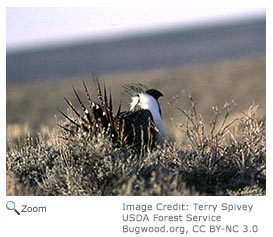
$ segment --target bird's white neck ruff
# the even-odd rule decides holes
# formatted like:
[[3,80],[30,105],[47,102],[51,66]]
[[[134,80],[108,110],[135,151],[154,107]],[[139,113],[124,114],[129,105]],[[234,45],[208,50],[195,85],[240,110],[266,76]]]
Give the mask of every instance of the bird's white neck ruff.
[[159,106],[157,100],[152,96],[148,94],[144,93],[140,93],[138,98],[138,96],[136,96],[132,97],[132,101],[131,103],[130,110],[133,110],[137,105],[140,106],[141,109],[146,109],[150,111],[152,115],[154,123],[157,128],[158,129],[161,136],[165,136],[166,134],[165,128],[164,128],[162,119],[159,111]]
[[139,97],[138,96],[134,96],[133,98],[132,96],[132,101],[130,105],[130,109],[131,111],[134,110],[134,109],[137,105],[139,101]]

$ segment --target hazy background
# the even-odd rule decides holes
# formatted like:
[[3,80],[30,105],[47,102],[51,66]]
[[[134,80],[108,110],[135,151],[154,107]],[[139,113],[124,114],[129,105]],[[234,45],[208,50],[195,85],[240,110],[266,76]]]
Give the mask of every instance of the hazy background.
[[91,73],[96,73],[112,88],[115,105],[122,99],[123,109],[128,108],[128,98],[124,98],[120,93],[124,84],[135,82],[140,82],[161,90],[165,96],[161,101],[165,124],[170,135],[178,140],[181,136],[171,122],[171,118],[179,122],[183,122],[182,118],[169,104],[177,94],[177,105],[183,109],[188,107],[187,96],[191,92],[197,101],[198,107],[204,116],[209,118],[211,107],[217,105],[222,106],[225,102],[236,101],[236,112],[245,111],[250,105],[260,104],[259,114],[265,117],[265,92],[266,18],[265,8],[181,8],[172,8],[6,8],[7,82],[7,130],[8,138],[14,138],[56,127],[57,108],[67,109],[62,97],[64,95],[76,103],[72,91],[72,85],[76,87],[84,98],[81,81],[86,80],[94,97],[95,93],[91,79]]
[[255,17],[265,17],[265,8],[252,7],[202,8],[163,7],[135,8],[115,8],[111,7],[101,8],[96,7],[92,8],[25,8],[7,8],[6,12],[7,28],[6,35],[7,51],[18,49],[61,44],[72,42],[84,39],[88,40],[110,38],[114,36],[126,35],[142,33],[149,33],[155,30],[166,30],[169,28],[183,28],[191,26],[197,27],[208,24],[221,24],[227,21],[236,20],[240,21]]

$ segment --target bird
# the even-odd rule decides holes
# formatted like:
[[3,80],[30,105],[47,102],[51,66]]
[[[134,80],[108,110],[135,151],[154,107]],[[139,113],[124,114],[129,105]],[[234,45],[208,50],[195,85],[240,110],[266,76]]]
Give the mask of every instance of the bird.
[[[74,87],[73,89],[74,93],[81,107],[81,112],[77,110],[75,106],[65,97],[64,98],[69,107],[74,113],[72,117],[60,110],[58,111],[66,118],[67,124],[58,124],[61,128],[65,130],[68,136],[75,136],[81,130],[87,135],[92,137],[104,133],[108,135],[116,146],[130,148],[138,152],[145,150],[151,150],[162,145],[164,143],[166,132],[165,128],[163,124],[161,108],[158,99],[164,95],[159,90],[155,89],[147,89],[143,84],[133,84],[124,86],[125,92],[131,96],[130,108],[127,110],[121,111],[121,102],[114,116],[111,89],[108,94],[104,83],[103,90],[97,76],[93,76],[93,79],[96,85],[97,91],[97,102],[91,98],[84,80],[83,83],[84,90],[88,100],[88,106],[84,105],[78,93]],[[67,135],[64,139],[68,139]]]

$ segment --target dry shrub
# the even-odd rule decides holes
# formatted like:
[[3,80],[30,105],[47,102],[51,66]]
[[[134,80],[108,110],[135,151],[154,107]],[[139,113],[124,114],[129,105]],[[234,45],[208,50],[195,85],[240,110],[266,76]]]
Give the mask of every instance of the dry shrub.
[[29,137],[17,145],[8,142],[7,163],[7,176],[12,178],[12,182],[7,182],[7,195],[14,195],[161,195],[265,195],[266,182],[265,165],[266,152],[265,143],[265,123],[256,118],[255,113],[256,107],[252,107],[245,113],[232,118],[230,110],[231,105],[227,104],[221,109],[213,107],[213,114],[210,124],[207,126],[197,108],[195,101],[190,97],[191,108],[187,111],[177,108],[182,114],[181,121],[186,121],[178,127],[186,134],[186,139],[180,143],[187,145],[181,147],[167,140],[163,146],[156,149],[138,154],[132,150],[115,146],[107,134],[103,133],[95,137],[91,137],[80,131],[74,136],[67,134],[63,130],[57,134],[67,139],[58,138],[54,132],[45,137],[40,135],[35,139]]
[[235,117],[231,116],[231,104],[225,104],[221,110],[216,107],[212,107],[213,115],[208,127],[206,126],[201,114],[197,113],[197,107],[195,102],[191,96],[188,97],[191,103],[191,109],[187,111],[176,107],[185,117],[185,124],[179,124],[179,128],[186,134],[191,148],[195,153],[194,157],[186,160],[183,165],[186,163],[185,170],[182,174],[187,182],[195,186],[198,191],[213,195],[216,193],[221,194],[231,194],[227,190],[241,189],[247,185],[259,185],[264,191],[266,182],[265,175],[266,142],[265,141],[265,123],[259,120],[255,117],[258,106],[252,106],[244,113]]

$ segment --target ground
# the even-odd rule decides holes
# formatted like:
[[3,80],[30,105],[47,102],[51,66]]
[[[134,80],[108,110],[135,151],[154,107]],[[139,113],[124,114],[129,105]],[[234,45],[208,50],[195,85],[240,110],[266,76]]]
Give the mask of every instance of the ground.
[[7,194],[12,195],[265,195],[265,189],[265,57],[256,57],[205,64],[191,65],[181,67],[156,69],[147,71],[97,76],[111,89],[114,100],[114,108],[117,108],[121,99],[123,110],[128,109],[129,98],[122,94],[122,85],[130,83],[145,83],[148,87],[160,90],[165,95],[160,100],[164,122],[168,135],[167,141],[163,148],[140,155],[126,149],[114,147],[106,136],[94,138],[79,136],[72,139],[68,143],[59,138],[60,134],[57,124],[65,121],[56,109],[67,110],[63,95],[77,105],[72,86],[76,88],[80,95],[86,101],[82,84],[82,79],[86,82],[94,98],[96,91],[90,75],[72,78],[65,78],[48,81],[35,81],[24,84],[7,84]]

